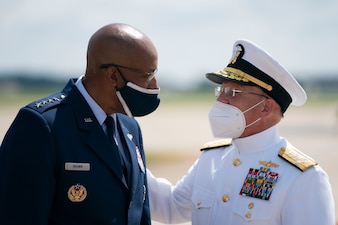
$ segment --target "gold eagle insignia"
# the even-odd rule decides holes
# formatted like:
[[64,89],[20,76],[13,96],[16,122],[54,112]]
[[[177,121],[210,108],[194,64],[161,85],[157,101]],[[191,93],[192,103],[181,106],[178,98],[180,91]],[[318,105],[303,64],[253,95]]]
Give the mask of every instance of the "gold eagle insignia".
[[77,184],[71,186],[68,191],[68,197],[70,201],[75,202],[81,202],[85,199],[87,195],[87,191],[85,187],[83,185]]

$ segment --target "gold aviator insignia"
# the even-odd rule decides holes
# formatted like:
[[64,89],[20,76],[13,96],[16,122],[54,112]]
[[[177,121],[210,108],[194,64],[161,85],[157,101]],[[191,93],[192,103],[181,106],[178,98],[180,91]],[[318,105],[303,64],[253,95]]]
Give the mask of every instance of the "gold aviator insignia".
[[270,167],[277,168],[280,166],[276,163],[274,163],[270,161],[259,161],[259,164],[265,166],[266,167]]

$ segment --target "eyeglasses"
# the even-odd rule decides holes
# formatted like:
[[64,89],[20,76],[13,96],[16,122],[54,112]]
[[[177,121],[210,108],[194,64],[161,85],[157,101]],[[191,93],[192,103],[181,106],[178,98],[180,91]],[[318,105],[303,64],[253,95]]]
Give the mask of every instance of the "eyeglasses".
[[136,69],[129,67],[124,66],[116,64],[102,64],[99,68],[103,69],[111,67],[122,68],[135,72],[141,74],[148,76],[147,79],[148,81],[152,80],[157,72],[157,68],[151,72],[146,72]]
[[228,97],[235,98],[237,93],[253,94],[255,95],[262,96],[266,98],[270,98],[267,96],[262,94],[251,92],[247,92],[232,88],[228,87],[222,88],[224,87],[219,86],[215,88],[215,96],[217,97],[221,95],[221,93],[223,93]]

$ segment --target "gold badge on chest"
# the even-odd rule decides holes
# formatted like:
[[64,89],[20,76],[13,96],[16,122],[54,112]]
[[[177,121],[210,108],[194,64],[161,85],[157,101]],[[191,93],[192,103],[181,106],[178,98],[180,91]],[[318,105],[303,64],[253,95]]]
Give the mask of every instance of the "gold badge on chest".
[[269,161],[259,161],[259,164],[265,166],[266,167],[270,167],[277,168],[280,166],[276,163],[271,162],[271,160]]
[[68,190],[68,197],[70,201],[75,202],[82,202],[87,196],[87,192],[86,188],[82,185],[78,184],[74,185],[72,185]]

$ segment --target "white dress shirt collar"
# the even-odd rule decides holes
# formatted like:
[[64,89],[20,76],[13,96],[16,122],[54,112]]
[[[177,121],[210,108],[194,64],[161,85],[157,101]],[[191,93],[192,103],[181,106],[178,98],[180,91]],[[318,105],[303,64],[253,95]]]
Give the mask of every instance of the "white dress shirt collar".
[[240,154],[241,153],[252,153],[265,150],[272,146],[277,144],[280,140],[282,138],[280,138],[278,129],[277,125],[275,125],[259,133],[243,138],[234,139],[232,142],[237,148]]

